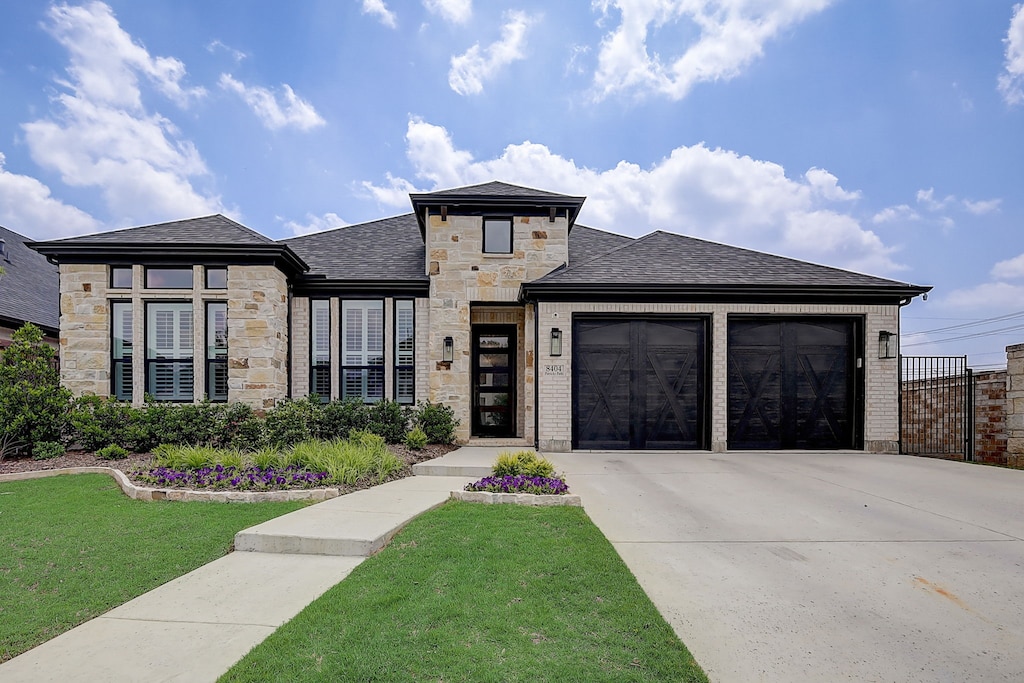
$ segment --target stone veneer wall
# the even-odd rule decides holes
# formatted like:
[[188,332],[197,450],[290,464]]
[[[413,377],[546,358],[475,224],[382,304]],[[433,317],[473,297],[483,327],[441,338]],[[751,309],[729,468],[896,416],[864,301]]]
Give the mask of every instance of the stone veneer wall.
[[255,408],[271,408],[288,393],[288,285],[286,275],[274,266],[228,266],[228,378],[229,400],[244,402]]
[[59,269],[60,309],[60,329],[59,348],[62,384],[76,396],[88,394],[108,395],[110,391],[110,315],[107,303],[108,268],[102,264],[60,264]]
[[899,306],[818,305],[625,303],[546,303],[540,303],[538,318],[540,338],[546,339],[552,327],[562,329],[562,357],[552,358],[546,345],[540,345],[539,405],[539,446],[542,451],[568,452],[572,445],[572,313],[691,314],[708,314],[712,316],[710,341],[712,356],[709,370],[712,395],[710,414],[711,426],[711,449],[716,452],[727,451],[728,412],[727,397],[727,336],[728,314],[841,315],[865,317],[865,406],[864,447],[867,452],[898,453],[899,426],[898,403],[898,359],[879,359],[871,344],[881,330],[897,330]]
[[[471,395],[471,309],[472,305],[517,304],[520,283],[540,278],[568,260],[568,221],[563,213],[552,222],[546,217],[512,217],[513,252],[509,254],[483,254],[482,249],[482,218],[478,216],[460,216],[449,214],[444,222],[439,215],[430,215],[427,221],[426,266],[430,279],[429,349],[427,353],[429,377],[429,399],[452,407],[460,424],[456,439],[462,443],[470,438],[472,400]],[[534,338],[532,313],[525,314],[517,372],[523,383],[532,377],[532,347]],[[519,437],[532,439],[534,390],[526,384],[518,394]],[[454,360],[450,363],[442,362],[443,340],[450,335],[454,342]]]

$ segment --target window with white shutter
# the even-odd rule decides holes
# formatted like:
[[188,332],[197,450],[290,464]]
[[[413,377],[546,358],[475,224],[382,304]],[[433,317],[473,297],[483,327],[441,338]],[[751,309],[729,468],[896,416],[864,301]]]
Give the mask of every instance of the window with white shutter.
[[158,401],[192,402],[193,398],[194,371],[193,366],[193,317],[192,304],[187,302],[146,302],[146,391]]
[[383,349],[384,317],[383,300],[348,300],[342,302],[342,398],[359,397],[365,402],[373,402],[383,398],[384,378],[384,362]]
[[311,303],[310,347],[311,353],[310,364],[310,393],[318,395],[321,401],[326,402],[331,399],[331,375],[330,330],[331,325],[330,300],[326,299],[313,299]]
[[413,404],[415,400],[415,368],[414,363],[415,331],[414,300],[395,300],[394,328],[395,348],[394,396],[396,401],[403,404]]
[[116,301],[111,303],[112,327],[112,350],[111,377],[112,381],[111,392],[114,397],[123,401],[131,401],[133,397],[132,372],[133,334],[132,303],[125,301]]
[[207,364],[206,380],[207,386],[207,396],[211,402],[226,402],[228,398],[228,375],[227,354],[228,350],[227,325],[227,302],[209,302],[206,304]]

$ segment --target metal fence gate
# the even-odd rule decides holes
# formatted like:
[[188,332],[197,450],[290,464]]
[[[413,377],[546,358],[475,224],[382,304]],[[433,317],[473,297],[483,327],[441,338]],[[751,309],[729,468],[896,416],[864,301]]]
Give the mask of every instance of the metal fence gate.
[[974,460],[974,386],[972,369],[967,368],[967,356],[944,356],[940,357],[900,356],[900,453],[967,460]]

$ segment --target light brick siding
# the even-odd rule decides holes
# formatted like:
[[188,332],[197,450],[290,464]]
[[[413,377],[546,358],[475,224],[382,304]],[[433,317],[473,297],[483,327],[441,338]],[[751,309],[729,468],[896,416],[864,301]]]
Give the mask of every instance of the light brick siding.
[[865,381],[864,450],[875,452],[897,452],[899,435],[897,359],[879,359],[871,340],[877,340],[880,330],[898,330],[899,306],[761,304],[590,303],[541,303],[539,307],[540,339],[546,339],[555,326],[563,331],[562,357],[552,358],[548,347],[541,343],[539,360],[542,371],[539,379],[539,445],[541,449],[556,452],[570,450],[572,441],[572,324],[573,314],[692,314],[711,316],[711,360],[708,379],[711,387],[711,405],[708,417],[711,422],[711,449],[719,453],[727,448],[728,417],[727,390],[727,346],[728,318],[729,314],[822,315],[861,316],[865,319]]
[[311,363],[310,346],[310,299],[305,297],[292,297],[291,317],[292,353],[290,366],[291,376],[291,396],[296,397],[307,396],[310,392],[310,367]]

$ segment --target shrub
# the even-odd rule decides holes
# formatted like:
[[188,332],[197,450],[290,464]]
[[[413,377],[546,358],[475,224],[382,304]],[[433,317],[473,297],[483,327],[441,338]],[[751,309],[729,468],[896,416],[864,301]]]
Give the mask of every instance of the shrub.
[[129,453],[125,448],[115,444],[110,444],[96,451],[96,456],[105,460],[118,460],[128,457]]
[[205,401],[199,404],[177,404],[157,403],[148,398],[142,421],[146,426],[151,442],[156,443],[202,445],[213,445],[219,438],[220,427],[223,421],[219,415],[225,410],[222,406]]
[[71,394],[59,384],[59,375],[55,367],[55,350],[43,341],[42,331],[34,325],[27,323],[12,334],[12,344],[0,354],[0,444],[4,444],[3,451],[27,450],[31,444],[47,441],[60,441],[69,411]]
[[521,475],[531,477],[551,478],[554,474],[554,465],[545,458],[539,458],[533,450],[524,450],[516,452],[504,452],[500,453],[492,469],[494,476],[499,477]]
[[87,450],[96,451],[110,444],[116,444],[130,451],[144,452],[150,449],[154,443],[147,424],[147,410],[133,408],[130,404],[97,396],[83,396],[74,401],[70,416],[71,438]]
[[314,430],[316,437],[323,440],[346,439],[352,430],[366,430],[369,417],[369,407],[359,399],[350,398],[323,404],[318,413]]
[[419,427],[415,427],[406,435],[405,442],[406,446],[414,450],[420,450],[427,445],[427,437],[424,431]]
[[35,460],[45,460],[55,458],[64,455],[65,451],[64,446],[59,442],[49,441],[35,443],[32,449],[32,458]]
[[399,443],[404,440],[409,419],[408,411],[395,401],[383,399],[369,406],[366,430],[382,437],[388,443]]
[[312,430],[322,406],[317,398],[308,398],[297,400],[285,399],[267,413],[265,424],[269,443],[279,447],[290,446],[313,437]]
[[228,444],[232,448],[246,452],[258,451],[266,447],[268,443],[268,435],[265,421],[253,413],[247,417],[238,422]]
[[448,444],[454,443],[456,430],[459,424],[451,407],[442,404],[427,402],[419,402],[413,417],[414,424],[422,429],[426,435],[429,443]]
[[[258,432],[262,433],[262,421],[255,414],[253,410],[248,404],[238,402],[229,404],[222,404],[216,414],[216,431],[210,444],[219,447],[229,447],[240,448],[236,441],[244,441],[251,440],[251,434],[247,435],[245,430],[252,431],[252,420],[258,422],[261,426],[257,428]],[[264,445],[262,441],[251,448],[258,449]]]

